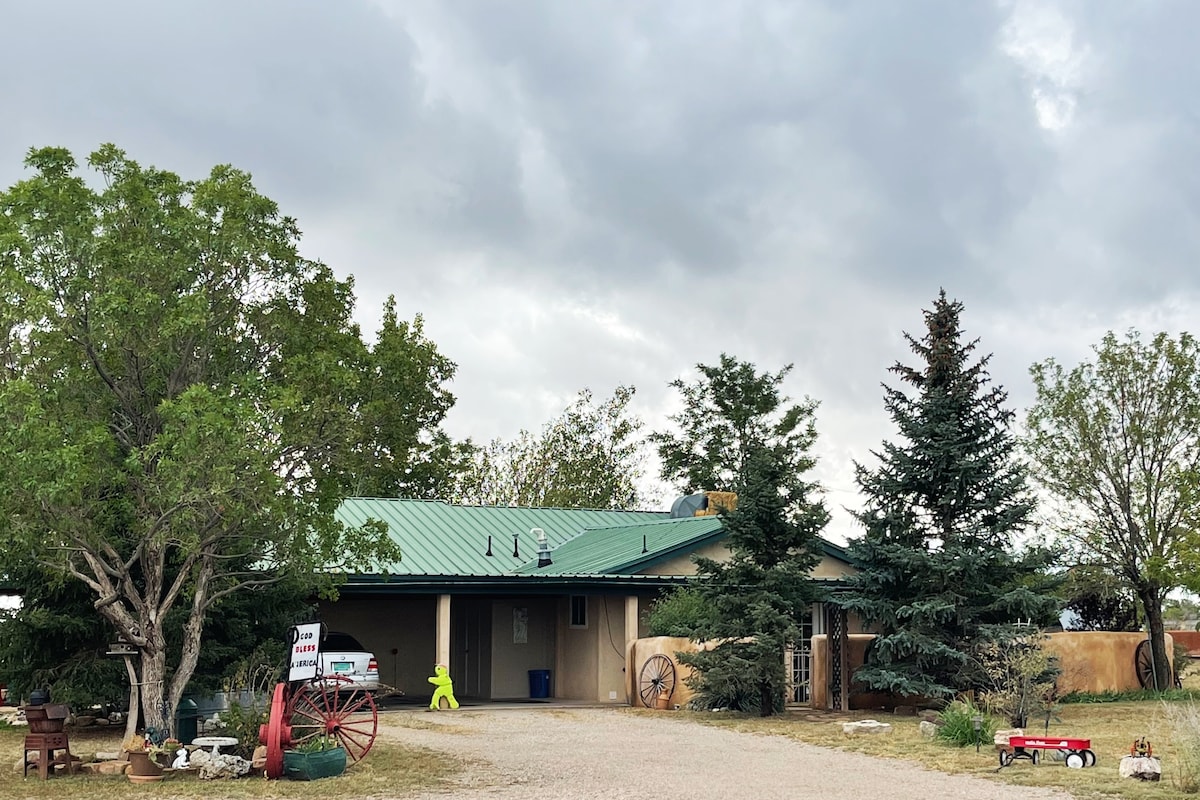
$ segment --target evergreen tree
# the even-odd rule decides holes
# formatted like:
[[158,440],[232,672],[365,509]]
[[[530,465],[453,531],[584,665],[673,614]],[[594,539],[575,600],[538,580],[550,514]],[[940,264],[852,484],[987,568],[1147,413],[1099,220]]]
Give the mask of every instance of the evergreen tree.
[[906,334],[907,342],[924,364],[918,369],[897,363],[891,369],[914,393],[885,386],[885,406],[898,429],[901,443],[884,442],[875,470],[856,463],[856,480],[867,501],[858,516],[866,535],[850,544],[850,554],[860,568],[842,604],[878,632],[867,662],[855,676],[873,689],[926,697],[947,697],[982,683],[974,653],[984,642],[1004,636],[1005,627],[1020,620],[1050,621],[1057,611],[1056,599],[1045,593],[1041,570],[1050,558],[1042,549],[1018,553],[1013,539],[1028,526],[1034,506],[1023,465],[1014,457],[1015,440],[1010,430],[1013,413],[1003,408],[1008,393],[991,383],[986,368],[990,355],[972,361],[978,340],[964,342],[960,324],[961,302],[948,300],[943,290],[925,317],[926,333],[920,340]]
[[768,716],[782,709],[788,678],[783,652],[800,638],[799,620],[810,613],[812,603],[821,598],[809,574],[820,558],[817,549],[818,534],[829,518],[822,502],[792,503],[780,488],[791,480],[786,454],[779,448],[761,444],[748,453],[744,475],[738,486],[738,507],[724,518],[731,558],[726,562],[698,559],[698,573],[703,579],[695,589],[706,602],[708,613],[695,638],[720,642],[713,650],[679,654],[680,661],[695,670],[688,683],[697,693],[698,702],[707,707],[728,707]]
[[690,682],[700,705],[756,711],[765,717],[782,708],[787,679],[783,652],[800,637],[799,621],[808,615],[819,593],[809,576],[818,559],[818,535],[829,517],[808,474],[815,464],[815,401],[792,402],[779,391],[790,365],[777,373],[759,373],[754,365],[723,354],[717,366],[697,365],[702,377],[696,383],[673,382],[685,399],[684,411],[671,419],[679,425],[679,433],[652,435],[663,463],[662,476],[686,490],[733,490],[737,495],[736,509],[724,510],[729,561],[697,560],[699,581],[666,604],[675,612],[671,627],[686,626],[688,612],[692,617],[689,636],[719,642],[714,649],[679,657],[695,670]]

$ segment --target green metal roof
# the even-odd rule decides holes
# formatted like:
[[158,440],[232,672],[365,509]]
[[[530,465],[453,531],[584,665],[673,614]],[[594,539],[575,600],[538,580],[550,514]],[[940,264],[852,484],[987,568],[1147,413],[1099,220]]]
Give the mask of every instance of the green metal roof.
[[[340,522],[357,527],[372,519],[387,523],[389,537],[400,546],[403,559],[376,572],[352,577],[349,584],[373,585],[390,579],[435,579],[441,582],[494,578],[504,582],[559,582],[571,580],[683,578],[634,574],[672,557],[684,555],[724,535],[722,519],[716,516],[671,518],[668,512],[653,512],[453,505],[440,501],[398,499],[352,498],[344,500],[336,513]],[[530,531],[540,527],[548,538],[553,564],[537,568],[537,543]],[[847,561],[845,549],[821,539],[823,553]],[[516,534],[518,557],[513,555]],[[487,556],[490,535],[492,555]]]
[[519,569],[518,573],[544,575],[557,574],[590,575],[613,574],[630,574],[674,556],[686,553],[700,545],[723,535],[723,525],[720,517],[706,516],[689,518],[663,519],[629,525],[591,528],[555,549],[551,555],[553,563],[545,567],[538,567],[535,560]]
[[[536,543],[530,532],[533,527],[544,530],[551,548],[557,548],[586,529],[631,525],[669,518],[668,512],[645,512],[452,505],[441,501],[361,498],[343,500],[336,517],[346,525],[359,526],[371,518],[387,523],[389,535],[401,548],[402,560],[387,567],[385,573],[396,576],[493,576],[510,575],[531,560],[536,563]],[[514,534],[518,535],[519,557],[513,557]],[[489,534],[493,556],[487,556]]]

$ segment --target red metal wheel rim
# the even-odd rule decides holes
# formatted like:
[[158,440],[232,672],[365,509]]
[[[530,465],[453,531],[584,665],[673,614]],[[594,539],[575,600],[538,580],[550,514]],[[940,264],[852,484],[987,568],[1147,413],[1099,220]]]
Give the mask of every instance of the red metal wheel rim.
[[283,748],[290,742],[290,731],[285,721],[285,714],[287,710],[287,685],[279,682],[274,689],[267,725],[260,727],[260,740],[267,748],[265,771],[267,777],[273,779],[282,777],[284,770]]

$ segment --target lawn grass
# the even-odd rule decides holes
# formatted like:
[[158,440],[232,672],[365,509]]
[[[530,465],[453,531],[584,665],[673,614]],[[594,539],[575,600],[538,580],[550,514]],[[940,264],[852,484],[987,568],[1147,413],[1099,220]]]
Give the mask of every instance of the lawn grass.
[[[885,758],[903,759],[937,771],[976,776],[1012,784],[1060,788],[1082,798],[1116,797],[1146,800],[1187,797],[1177,786],[1180,782],[1173,744],[1161,700],[1064,705],[1049,728],[1049,736],[1090,738],[1098,763],[1092,768],[1070,769],[1048,758],[1036,767],[1024,759],[998,771],[997,752],[990,740],[981,746],[978,755],[974,747],[962,748],[921,736],[917,717],[893,715],[889,712],[853,712],[842,714],[799,710],[768,719],[729,713],[680,712],[690,719],[743,732],[780,735],[813,744],[840,748]],[[1133,740],[1145,736],[1162,762],[1163,781],[1155,783],[1119,778],[1117,769],[1121,757],[1128,754]],[[850,736],[842,732],[842,722],[871,718],[892,724],[893,730],[888,734]],[[1042,735],[1046,729],[1039,724],[1026,729],[1028,735]]]
[[[90,800],[119,800],[142,795],[158,798],[233,798],[277,798],[380,797],[445,787],[461,772],[462,766],[456,759],[442,752],[406,746],[378,738],[368,755],[340,776],[311,782],[284,780],[269,781],[260,777],[205,782],[192,774],[169,775],[163,782],[144,786],[135,786],[122,776],[58,776],[46,781],[40,781],[32,771],[28,779],[12,768],[20,759],[26,727],[0,726],[0,798],[7,800],[60,800],[64,797],[85,796]],[[84,729],[70,731],[71,753],[87,758],[98,751],[119,750],[122,731]]]

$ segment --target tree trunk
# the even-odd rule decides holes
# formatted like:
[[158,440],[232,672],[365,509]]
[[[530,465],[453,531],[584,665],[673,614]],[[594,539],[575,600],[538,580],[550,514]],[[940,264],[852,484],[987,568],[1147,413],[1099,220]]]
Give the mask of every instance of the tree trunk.
[[760,717],[767,717],[772,716],[775,712],[775,695],[770,681],[766,680],[762,680],[759,685],[760,687]]
[[1162,612],[1162,590],[1158,585],[1151,583],[1139,588],[1139,598],[1143,604],[1150,643],[1153,669],[1153,682],[1146,687],[1162,691],[1174,688],[1171,655],[1166,651],[1164,627]]
[[123,742],[127,742],[136,734],[140,713],[140,686],[137,672],[133,665],[131,656],[127,655],[123,657],[130,683],[130,691],[128,712],[126,718],[126,724]]
[[163,651],[142,650],[141,694],[142,708],[147,728],[153,728],[165,735],[171,732],[170,723],[170,709],[167,708],[165,688],[166,659]]

